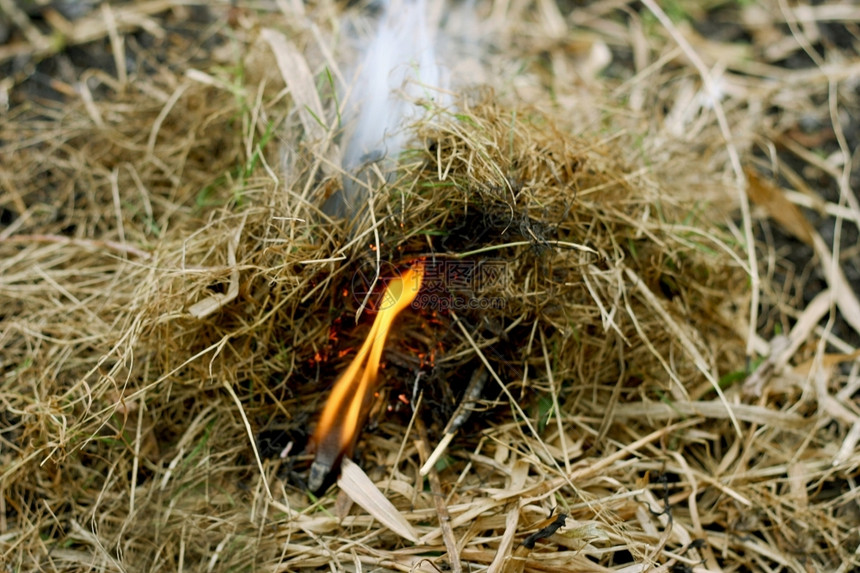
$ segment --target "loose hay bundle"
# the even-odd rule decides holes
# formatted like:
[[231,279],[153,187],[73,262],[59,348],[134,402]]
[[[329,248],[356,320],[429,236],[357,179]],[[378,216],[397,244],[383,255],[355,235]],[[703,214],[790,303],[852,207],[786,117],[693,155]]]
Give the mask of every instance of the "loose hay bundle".
[[[318,208],[344,176],[328,167],[334,130],[321,146],[302,139],[309,129],[275,80],[271,38],[249,47],[246,75],[194,71],[184,81],[172,76],[151,88],[58,110],[47,124],[26,113],[4,119],[2,139],[14,141],[18,218],[2,235],[3,356],[2,555],[17,568],[117,569],[379,568],[408,571],[467,567],[511,571],[641,569],[699,564],[731,570],[759,559],[795,563],[778,552],[809,531],[805,552],[822,564],[848,535],[844,520],[800,495],[799,474],[831,459],[789,460],[785,452],[809,439],[804,415],[772,401],[744,402],[732,382],[744,374],[748,276],[735,238],[722,225],[726,191],[700,174],[688,153],[656,154],[623,117],[607,117],[584,128],[561,107],[540,110],[488,91],[460,100],[456,109],[436,109],[413,128],[417,136],[392,179],[380,178],[364,218],[351,226],[322,217]],[[379,390],[354,458],[417,534],[418,543],[405,541],[333,488],[317,500],[304,489],[310,458],[304,448],[329,389],[369,330],[382,285],[372,279],[420,258],[430,274],[416,308],[400,317],[385,352]],[[470,416],[425,480],[419,473],[477,372],[488,378]],[[771,510],[783,487],[797,504]],[[281,146],[290,147],[282,171]]]

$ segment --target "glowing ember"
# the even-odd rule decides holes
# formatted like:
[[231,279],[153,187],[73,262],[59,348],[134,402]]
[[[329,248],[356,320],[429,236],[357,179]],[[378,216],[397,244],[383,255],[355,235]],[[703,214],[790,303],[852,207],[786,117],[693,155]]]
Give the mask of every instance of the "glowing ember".
[[423,263],[417,263],[400,277],[391,281],[385,290],[379,310],[366,340],[349,366],[337,381],[323,410],[319,423],[311,440],[316,449],[316,455],[311,467],[308,485],[313,492],[321,487],[326,477],[344,455],[349,455],[357,438],[359,426],[372,396],[383,348],[392,324],[397,315],[411,304],[420,289],[424,273]]

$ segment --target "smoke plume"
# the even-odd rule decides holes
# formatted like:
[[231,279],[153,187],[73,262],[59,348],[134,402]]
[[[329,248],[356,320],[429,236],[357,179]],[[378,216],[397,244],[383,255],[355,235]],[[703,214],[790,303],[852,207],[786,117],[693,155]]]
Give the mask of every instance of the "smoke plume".
[[344,115],[347,125],[348,135],[342,163],[345,172],[343,188],[329,197],[322,209],[328,216],[354,218],[367,202],[369,190],[374,187],[369,168],[371,164],[381,162],[382,173],[389,173],[396,165],[398,156],[409,139],[408,125],[419,118],[424,108],[416,104],[421,100],[433,100],[438,104],[445,104],[441,89],[445,87],[443,67],[439,64],[434,43],[436,39],[437,23],[430,21],[427,0],[390,0],[380,19],[377,31],[360,60],[356,80],[347,94],[348,99]]

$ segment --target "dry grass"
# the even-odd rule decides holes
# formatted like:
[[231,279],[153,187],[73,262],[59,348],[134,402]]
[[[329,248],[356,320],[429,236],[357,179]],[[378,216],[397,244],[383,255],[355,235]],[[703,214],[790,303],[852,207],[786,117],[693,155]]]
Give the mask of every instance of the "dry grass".
[[[705,39],[684,21],[705,18],[695,7],[680,15],[598,1],[564,16],[552,2],[485,4],[484,34],[493,40],[483,85],[462,90],[455,110],[431,108],[394,181],[379,186],[364,218],[349,227],[318,212],[323,199],[340,185],[337,101],[330,86],[342,80],[339,7],[213,8],[214,21],[192,34],[183,3],[145,3],[83,22],[69,44],[102,37],[117,62],[133,47],[144,73],[86,73],[81,84],[54,83],[68,101],[15,101],[17,86],[2,84],[15,105],[0,118],[4,163],[0,172],[0,560],[7,570],[341,570],[646,571],[849,571],[858,567],[858,379],[856,293],[851,290],[858,253],[837,240],[856,232],[860,214],[851,186],[853,158],[839,113],[856,113],[857,39],[830,46],[815,23],[857,22],[853,6],[713,5],[707,15],[732,20],[750,39]],[[336,486],[317,499],[302,488],[311,457],[303,449],[329,388],[369,328],[375,299],[361,296],[356,272],[424,257],[440,294],[504,302],[503,308],[424,309],[402,315],[387,348],[380,393],[354,458],[414,531],[417,544],[383,526]],[[419,474],[475,371],[486,373],[486,389],[474,412],[426,477]],[[795,235],[813,257],[804,268],[793,268],[790,239],[771,240],[777,224]],[[5,52],[55,54],[33,27]],[[456,285],[445,269],[492,271],[481,284]],[[829,50],[799,70],[784,63],[820,41]],[[159,40],[146,49],[134,43],[141,27]],[[553,509],[568,516],[560,528],[534,535],[554,521]],[[800,130],[812,117],[823,125],[810,135]],[[819,295],[801,296],[817,276]]]

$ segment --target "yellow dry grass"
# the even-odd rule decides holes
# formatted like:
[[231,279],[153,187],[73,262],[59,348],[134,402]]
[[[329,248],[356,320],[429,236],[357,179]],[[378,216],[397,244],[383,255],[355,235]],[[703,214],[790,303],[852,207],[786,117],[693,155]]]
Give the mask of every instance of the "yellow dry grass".
[[[181,2],[130,4],[82,21],[70,44],[104,37],[116,61],[123,61],[126,35],[143,27],[162,41],[142,52],[151,66],[136,74],[85,73],[64,103],[18,102],[1,117],[0,216],[0,559],[5,571],[271,570],[528,571],[848,571],[858,566],[858,392],[856,295],[842,267],[838,243],[829,245],[796,208],[814,206],[825,216],[856,227],[860,216],[849,182],[853,158],[835,121],[836,151],[824,159],[784,134],[810,112],[837,118],[860,58],[792,70],[774,63],[805,48],[814,23],[858,19],[850,6],[723,6],[756,34],[747,43],[709,40],[649,0],[641,11],[600,1],[567,13],[543,0],[530,4],[482,3],[485,79],[455,94],[456,107],[430,108],[396,174],[373,185],[373,200],[353,224],[326,219],[319,206],[342,182],[336,85],[348,77],[341,22],[356,15],[330,4],[212,8],[212,25],[197,35],[170,28],[187,15]],[[304,490],[311,455],[303,451],[329,389],[367,333],[379,288],[363,279],[420,257],[429,263],[422,308],[399,317],[383,360],[380,393],[345,479],[318,498]],[[813,244],[824,287],[809,305],[776,278],[781,246],[753,240],[770,217]],[[473,414],[424,476],[421,471],[475,371],[487,379]],[[56,54],[31,28],[26,40],[0,53]],[[770,159],[771,141],[807,166],[801,174]],[[815,193],[812,177],[834,183],[842,198],[830,203]],[[190,57],[199,37],[220,39],[204,59]],[[450,296],[469,303],[453,309],[430,308]]]

